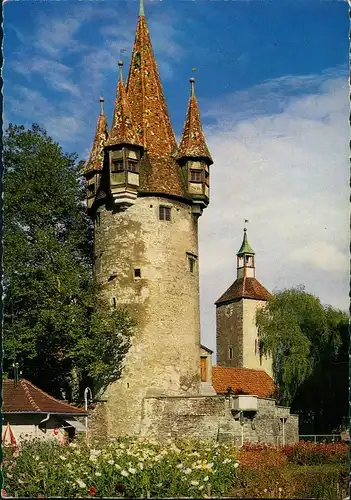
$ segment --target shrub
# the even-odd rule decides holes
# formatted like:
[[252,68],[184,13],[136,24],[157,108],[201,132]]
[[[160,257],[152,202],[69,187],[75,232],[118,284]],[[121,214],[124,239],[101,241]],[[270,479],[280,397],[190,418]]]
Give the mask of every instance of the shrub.
[[278,450],[264,450],[260,451],[244,451],[239,454],[240,467],[253,470],[258,470],[264,468],[284,467],[287,463],[287,459],[286,455]]
[[339,464],[346,464],[348,461],[348,452],[349,448],[346,443],[319,443],[317,444],[309,442],[300,442],[293,445],[288,445],[283,448],[283,452],[287,456],[289,463],[301,465]]

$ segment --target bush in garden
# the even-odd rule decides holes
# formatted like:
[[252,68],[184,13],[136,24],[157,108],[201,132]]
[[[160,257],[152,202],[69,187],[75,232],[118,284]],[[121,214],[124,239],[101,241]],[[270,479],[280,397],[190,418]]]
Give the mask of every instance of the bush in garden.
[[249,451],[244,451],[239,454],[240,467],[253,470],[256,469],[280,467],[284,467],[287,463],[287,459],[286,455],[277,449],[275,450]]
[[347,444],[339,442],[331,443],[322,443],[300,442],[295,444],[285,446],[283,450],[288,459],[288,463],[293,463],[299,465],[309,465],[332,464],[344,464],[348,463],[348,454],[349,448]]
[[151,440],[124,440],[105,443],[60,445],[55,442],[42,442],[34,441],[23,444],[20,454],[15,458],[11,450],[5,449],[3,468],[6,493],[10,496],[27,496],[36,497],[41,494],[48,496],[121,496],[125,495],[136,497],[144,496],[160,497],[181,495],[196,497],[204,495],[222,496],[229,488],[234,486],[237,480],[237,451],[234,447],[222,444],[188,441],[161,443]]

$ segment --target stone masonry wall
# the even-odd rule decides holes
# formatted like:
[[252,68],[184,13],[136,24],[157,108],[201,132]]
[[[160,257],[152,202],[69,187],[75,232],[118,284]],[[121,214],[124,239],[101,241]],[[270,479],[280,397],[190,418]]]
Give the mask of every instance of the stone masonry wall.
[[242,367],[246,368],[263,370],[271,376],[273,375],[272,365],[272,361],[271,357],[264,356],[260,357],[258,337],[258,332],[256,324],[256,311],[260,308],[265,306],[266,301],[250,299],[243,299],[243,356],[243,362]]
[[231,410],[231,400],[223,396],[207,396],[205,397],[172,397],[146,398],[143,403],[143,416],[140,431],[140,435],[144,437],[151,437],[163,440],[169,438],[197,437],[202,440],[229,441],[239,446],[244,442],[263,442],[278,445],[283,443],[283,431],[281,417],[287,418],[284,431],[285,437],[285,443],[293,443],[298,441],[298,420],[295,415],[291,415],[288,408],[276,407],[274,399],[258,398],[258,411],[254,414],[244,412],[244,422],[241,426],[238,412]]
[[[217,361],[217,366],[236,367],[243,367],[243,300],[237,300],[227,304],[219,305],[216,309],[216,329]],[[233,347],[233,359],[229,359],[229,347]]]
[[[98,282],[103,285],[104,293],[111,305],[126,305],[138,323],[132,346],[126,356],[124,369],[121,378],[110,385],[103,396],[106,401],[106,422],[108,435],[139,435],[142,402],[145,397],[164,395],[199,394],[200,378],[199,352],[200,348],[199,281],[199,263],[197,259],[193,273],[189,267],[189,255],[198,257],[198,236],[197,219],[192,215],[190,206],[179,201],[156,197],[139,197],[134,205],[123,211],[113,212],[104,208],[100,209],[95,228],[95,274]],[[159,220],[159,206],[171,207],[171,221]],[[141,277],[134,277],[135,269],[140,269]]]

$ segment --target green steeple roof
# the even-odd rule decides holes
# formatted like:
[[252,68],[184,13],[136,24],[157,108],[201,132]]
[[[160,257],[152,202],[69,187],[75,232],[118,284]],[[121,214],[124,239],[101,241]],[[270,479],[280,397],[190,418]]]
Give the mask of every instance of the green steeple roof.
[[237,256],[239,256],[245,254],[252,254],[254,255],[255,253],[251,247],[248,241],[247,236],[247,231],[245,227],[244,231],[244,235],[243,239],[242,244],[237,254]]

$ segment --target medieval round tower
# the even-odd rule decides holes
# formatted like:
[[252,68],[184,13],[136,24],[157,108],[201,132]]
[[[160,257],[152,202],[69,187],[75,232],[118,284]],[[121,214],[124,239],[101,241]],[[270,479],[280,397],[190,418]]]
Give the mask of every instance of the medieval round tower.
[[127,306],[137,324],[131,347],[126,356],[121,378],[106,389],[106,422],[109,435],[139,435],[144,399],[149,397],[189,395],[199,395],[200,367],[199,363],[200,341],[198,226],[198,218],[209,202],[209,166],[213,163],[204,138],[192,78],[191,93],[181,143],[177,145],[163,93],[158,70],[152,48],[142,0],[141,1],[135,40],[126,87],[123,81],[123,63],[119,61],[120,71],[112,125],[108,130],[102,102],[93,147],[85,169],[88,210],[94,222],[95,277],[113,309],[121,305]]

